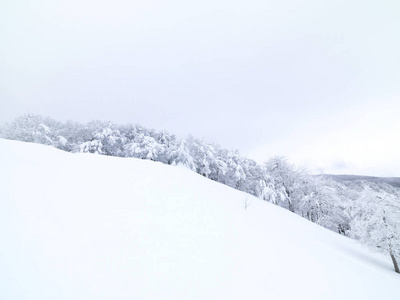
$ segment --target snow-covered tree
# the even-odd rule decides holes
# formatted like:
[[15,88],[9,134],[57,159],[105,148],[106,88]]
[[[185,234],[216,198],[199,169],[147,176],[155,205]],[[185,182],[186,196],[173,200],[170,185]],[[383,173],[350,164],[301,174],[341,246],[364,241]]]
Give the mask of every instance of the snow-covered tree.
[[103,154],[102,147],[103,146],[100,140],[92,140],[92,141],[88,141],[83,143],[79,145],[79,149],[78,151],[82,153],[88,153],[99,154]]
[[303,195],[299,194],[300,190],[300,185],[301,181],[302,171],[298,169],[293,165],[288,162],[286,158],[282,157],[275,157],[266,162],[265,167],[268,173],[274,180],[274,185],[279,201],[276,202],[277,204],[286,208],[295,213],[297,202]]
[[103,154],[113,156],[123,156],[123,147],[126,139],[123,137],[118,129],[114,129],[114,125],[110,123],[110,124],[99,132],[94,133],[95,138],[101,142],[102,146],[102,150]]
[[244,183],[246,179],[246,175],[244,170],[242,161],[238,151],[234,150],[235,151],[227,151],[225,161],[226,159],[226,164],[227,166],[226,171],[224,177],[224,183],[234,188],[241,190],[243,189]]
[[172,163],[170,159],[171,155],[170,156],[171,151],[177,148],[179,143],[178,142],[176,136],[169,133],[165,131],[161,131],[154,134],[154,138],[158,144],[162,145],[164,148],[164,150],[163,154],[158,156],[158,160],[163,163],[170,164]]
[[276,203],[277,194],[274,187],[272,178],[267,179],[267,178],[260,179],[256,182],[255,191],[255,196],[272,203]]
[[351,235],[365,244],[376,248],[389,254],[392,260],[395,271],[400,274],[398,262],[400,258],[400,196],[398,192],[393,193],[389,193],[381,186],[373,186],[365,184],[364,189],[355,203],[353,209],[353,218],[351,224]]
[[301,186],[304,196],[297,202],[296,213],[313,222],[338,233],[344,234],[348,231],[350,219],[348,209],[348,201],[343,197],[341,195],[339,191],[341,188],[340,184],[320,176],[317,177],[303,174],[303,183]]
[[3,130],[3,136],[4,138],[37,143],[49,145],[53,144],[54,135],[48,124],[50,120],[49,118],[45,118],[39,115],[28,114],[17,118],[9,124],[7,124]]
[[172,165],[178,165],[186,167],[190,169],[191,170],[195,171],[197,167],[191,155],[189,150],[186,145],[185,141],[181,141],[181,142],[177,149],[171,151],[170,156],[170,160]]
[[160,161],[164,156],[166,149],[165,145],[159,144],[153,137],[140,133],[135,137],[134,141],[130,143],[125,146],[125,155],[130,157],[134,157],[143,159],[147,159],[155,161]]
[[203,140],[193,138],[195,137],[190,136],[186,141],[188,148],[196,166],[196,172],[208,178],[209,178],[217,173],[218,164],[216,156],[216,151],[213,145],[207,143]]

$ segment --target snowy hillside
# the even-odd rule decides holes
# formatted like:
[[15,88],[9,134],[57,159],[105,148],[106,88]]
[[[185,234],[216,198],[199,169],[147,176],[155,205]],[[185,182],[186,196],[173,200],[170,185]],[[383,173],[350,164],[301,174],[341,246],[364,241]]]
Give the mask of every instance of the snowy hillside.
[[394,272],[389,257],[369,252],[354,241],[329,231],[281,208],[205,178],[186,169],[138,159],[109,157],[90,154],[72,154],[46,146],[0,139],[0,299],[11,299],[400,299],[400,276]]

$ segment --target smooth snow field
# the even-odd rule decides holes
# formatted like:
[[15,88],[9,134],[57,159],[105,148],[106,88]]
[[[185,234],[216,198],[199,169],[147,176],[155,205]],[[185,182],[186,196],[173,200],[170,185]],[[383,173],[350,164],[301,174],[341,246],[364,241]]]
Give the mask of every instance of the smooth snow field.
[[46,146],[0,139],[0,299],[253,299],[400,299],[400,276],[393,271],[390,257],[371,252],[354,241],[311,223],[294,214],[271,204],[207,179],[186,169],[138,159],[109,157],[91,154],[71,154]]

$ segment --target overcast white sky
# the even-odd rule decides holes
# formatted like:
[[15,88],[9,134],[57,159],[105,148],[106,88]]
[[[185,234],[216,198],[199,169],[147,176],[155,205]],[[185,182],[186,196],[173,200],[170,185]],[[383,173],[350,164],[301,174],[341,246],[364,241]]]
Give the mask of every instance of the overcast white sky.
[[229,148],[235,148],[248,157],[263,161],[274,155],[284,155],[297,164],[303,165],[314,171],[322,170],[326,173],[357,174],[383,176],[400,176],[400,16],[400,0],[334,0],[330,1],[296,0],[200,0],[94,1],[90,0],[48,1],[13,0],[0,2],[0,122],[9,121],[23,113],[38,113],[61,120],[88,121],[94,119],[109,120],[119,123],[131,122],[157,129],[164,129],[183,137],[190,133]]

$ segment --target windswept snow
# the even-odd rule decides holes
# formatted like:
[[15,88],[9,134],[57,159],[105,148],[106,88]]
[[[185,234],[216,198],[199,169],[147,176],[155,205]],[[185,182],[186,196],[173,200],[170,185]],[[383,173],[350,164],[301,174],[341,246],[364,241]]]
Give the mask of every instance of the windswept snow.
[[71,154],[46,146],[0,139],[0,299],[261,299],[400,299],[400,276],[393,271],[390,258],[369,252],[354,241],[329,231],[271,204],[207,179],[186,169],[138,159],[109,157],[91,154]]

